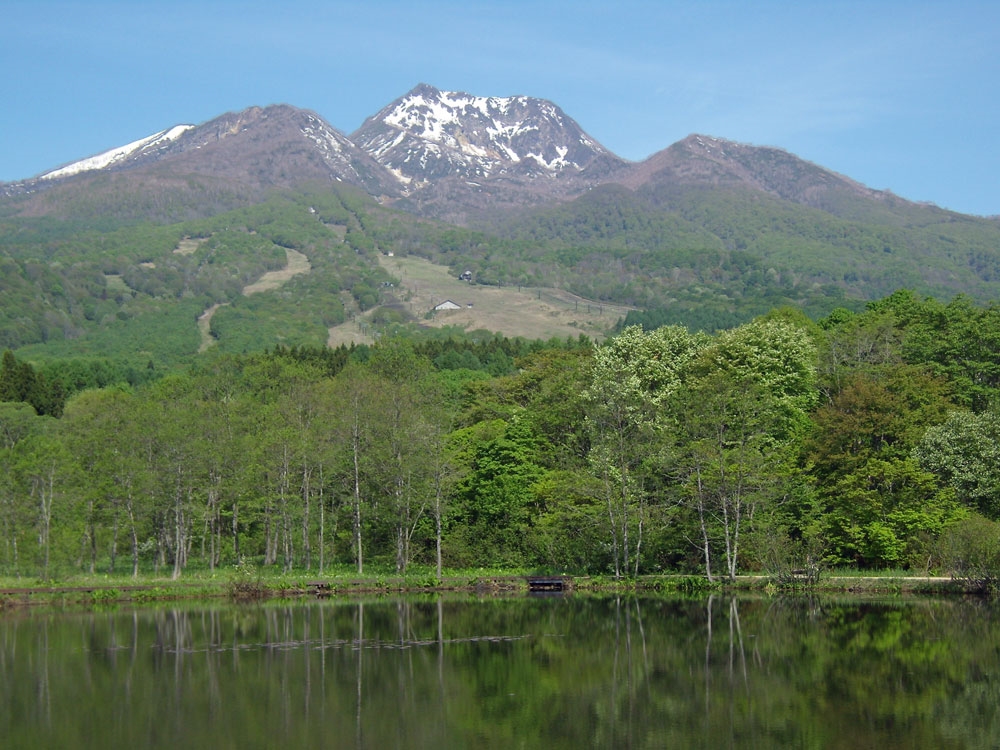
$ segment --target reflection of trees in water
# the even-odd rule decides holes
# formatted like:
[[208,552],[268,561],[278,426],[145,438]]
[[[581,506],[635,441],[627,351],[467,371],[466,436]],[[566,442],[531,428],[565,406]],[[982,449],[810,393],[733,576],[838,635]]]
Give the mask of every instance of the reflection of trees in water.
[[362,654],[360,646],[364,641],[364,603],[359,603],[357,611],[357,620],[358,626],[355,651],[357,655],[356,694],[355,739],[357,747],[363,747],[362,710],[363,665],[362,660]]
[[681,746],[743,743],[839,746],[907,743],[911,748],[973,743],[998,727],[1000,621],[995,606],[955,601],[846,602],[828,598],[752,599],[716,595],[696,600],[568,597],[564,599],[452,601],[442,598],[352,601],[94,613],[81,618],[0,618],[0,698],[7,709],[0,718],[0,734],[13,746],[26,737],[53,747],[72,732],[111,744],[210,744],[222,735],[231,744],[278,736],[295,745],[350,744],[367,747],[405,745],[519,745],[529,730],[536,746]]
[[[633,742],[633,731],[640,689],[645,684],[649,670],[648,654],[639,599],[616,597],[614,601],[615,631],[615,643],[610,696],[610,711],[620,719],[611,724],[610,746],[631,746]],[[636,657],[633,646],[633,630],[639,641],[640,655]]]
[[[728,638],[725,644],[728,656],[725,663],[728,686],[730,690],[738,683],[742,683],[743,688],[749,692],[750,687],[745,645],[740,620],[738,598],[729,596],[727,610]],[[713,648],[713,626],[715,618],[714,606],[717,599],[716,594],[710,594],[706,602],[705,631],[704,674],[705,710],[708,715],[712,701],[713,674],[715,670],[715,663],[712,658]],[[760,655],[755,652],[755,657]]]
[[[551,723],[522,703],[522,695],[535,696],[554,718],[601,714],[600,738],[610,746],[641,744],[651,709],[666,699],[675,723],[693,726],[694,717],[675,694],[681,684],[663,685],[663,674],[691,674],[693,650],[701,642],[702,729],[724,741],[723,728],[751,723],[751,734],[766,730],[753,722],[788,713],[804,717],[825,706],[832,723],[855,722],[861,704],[876,715],[893,716],[905,700],[932,711],[941,678],[960,675],[962,663],[931,606],[928,618],[906,618],[907,608],[804,599],[752,601],[714,595],[701,602],[669,603],[622,598],[587,604],[578,622],[553,622],[553,631],[545,638],[546,613],[540,609],[507,618],[497,614],[508,602],[477,606],[490,610],[480,622],[454,603],[398,601],[341,605],[333,612],[297,607],[265,607],[254,623],[243,624],[239,637],[223,643],[226,614],[163,613],[159,619],[164,653],[175,656],[173,672],[179,681],[186,671],[184,659],[201,652],[212,666],[225,651],[238,661],[258,652],[266,656],[267,673],[280,675],[282,716],[323,715],[316,702],[327,706],[346,675],[350,676],[351,723],[358,746],[369,746],[387,730],[378,724],[389,706],[405,714],[405,703],[420,694],[421,711],[447,716],[461,713],[488,722],[509,711],[508,721]],[[551,680],[560,684],[600,684],[600,689],[547,694],[537,683]],[[968,628],[981,619],[959,607],[947,607],[941,617]],[[921,685],[907,692],[884,686],[906,672]],[[646,632],[646,609],[656,612],[653,633]],[[990,693],[990,682],[979,679],[978,689]],[[349,654],[350,670],[346,670],[342,655]]]

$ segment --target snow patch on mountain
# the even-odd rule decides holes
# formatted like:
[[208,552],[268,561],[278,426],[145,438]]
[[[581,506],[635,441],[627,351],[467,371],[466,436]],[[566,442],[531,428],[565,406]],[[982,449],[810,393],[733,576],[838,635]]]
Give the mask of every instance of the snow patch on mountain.
[[64,166],[40,175],[39,179],[54,179],[69,176],[83,172],[108,168],[131,157],[145,152],[173,141],[195,126],[192,125],[178,125],[147,137]]
[[543,154],[529,153],[526,156],[534,159],[543,167],[550,170],[556,170],[577,165],[567,160],[568,148],[564,146],[555,146],[557,157],[547,160]]
[[312,115],[307,115],[307,120],[308,124],[300,128],[301,132],[318,146],[322,152],[332,151],[340,154],[343,150],[343,145],[340,138],[328,127],[319,118]]
[[[484,97],[420,87],[402,100],[381,118],[383,123],[399,132],[392,138],[383,138],[372,144],[370,152],[377,160],[397,148],[408,136],[429,144],[438,144],[471,158],[480,173],[488,174],[495,169],[497,159],[518,163],[529,158],[546,170],[555,170],[580,166],[567,158],[569,147],[557,146],[558,156],[548,159],[541,153],[518,151],[515,145],[526,136],[543,131],[541,123],[549,122],[557,130],[565,125],[558,108],[550,103],[525,97]],[[593,147],[584,136],[580,143]]]

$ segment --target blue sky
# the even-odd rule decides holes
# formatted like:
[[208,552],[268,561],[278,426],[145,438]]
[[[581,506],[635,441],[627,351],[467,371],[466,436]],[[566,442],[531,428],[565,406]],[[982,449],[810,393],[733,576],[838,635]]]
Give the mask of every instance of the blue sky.
[[156,3],[136,0],[2,0],[0,14],[0,181],[21,179],[182,123],[196,124],[246,106],[285,103],[313,110],[347,134],[366,118],[419,83],[486,96],[528,95],[552,100],[602,144],[626,159],[641,160],[694,132],[783,149],[876,188],[966,213],[1000,215],[1000,1],[934,2],[891,0],[790,2],[706,0],[702,2],[547,0],[385,0],[286,2],[207,0]]

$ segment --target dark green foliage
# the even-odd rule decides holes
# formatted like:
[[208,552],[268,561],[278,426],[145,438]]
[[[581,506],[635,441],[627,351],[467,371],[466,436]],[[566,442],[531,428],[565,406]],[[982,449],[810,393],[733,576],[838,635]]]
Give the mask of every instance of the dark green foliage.
[[335,376],[355,358],[359,361],[365,361],[369,358],[361,353],[369,348],[364,345],[360,347],[353,344],[349,346],[343,345],[337,348],[304,346],[300,347],[291,347],[279,346],[264,355],[270,357],[300,362],[322,370],[326,376],[331,377]]
[[38,415],[61,416],[65,400],[66,391],[61,381],[47,379],[45,375],[36,371],[29,363],[18,361],[10,350],[5,350],[0,363],[0,402],[26,403],[32,406]]
[[63,359],[46,361],[40,364],[39,371],[50,383],[58,383],[67,397],[84,390],[105,388],[117,385],[139,386],[157,379],[163,373],[156,369],[151,361],[130,363],[121,361],[114,361],[104,358],[91,359]]
[[543,469],[534,461],[537,449],[536,441],[526,420],[516,417],[506,424],[495,424],[496,437],[480,442],[473,448],[469,472],[458,488],[458,508],[454,522],[458,528],[458,546],[467,555],[483,556],[501,565],[519,567],[529,563],[526,539],[536,511],[534,486],[543,477]]
[[[567,286],[586,297],[620,300],[646,308],[678,310],[670,321],[708,330],[729,326],[723,315],[737,313],[739,323],[787,301],[807,307],[815,316],[829,313],[838,298],[876,298],[905,286],[924,293],[953,295],[961,290],[981,300],[997,297],[998,229],[995,222],[897,202],[874,209],[868,200],[815,208],[787,202],[762,192],[731,188],[698,189],[657,186],[634,192],[606,185],[571,203],[524,214],[496,228],[517,247],[524,242],[531,257],[569,272]],[[697,311],[707,306],[718,321]]]

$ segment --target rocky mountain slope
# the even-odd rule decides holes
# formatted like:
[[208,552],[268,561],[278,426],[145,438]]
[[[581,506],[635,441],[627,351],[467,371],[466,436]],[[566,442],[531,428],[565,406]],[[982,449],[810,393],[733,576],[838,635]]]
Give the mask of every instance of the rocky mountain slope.
[[887,193],[871,189],[849,178],[803,160],[779,148],[753,146],[704,135],[691,135],[652,156],[618,175],[617,181],[631,188],[696,186],[707,187],[747,187],[793,203],[836,211],[836,201],[830,196],[845,195],[880,202],[890,197]]
[[349,139],[316,114],[284,104],[229,113],[197,126],[180,125],[128,145],[55,169],[31,180],[0,186],[8,199],[16,203],[21,214],[70,214],[102,212],[124,218],[183,219],[258,202],[275,188],[295,188],[311,184],[350,184],[381,198],[399,196],[398,180]]
[[122,147],[44,173],[32,184],[39,188],[45,183],[97,171],[120,172],[149,169],[152,165],[159,165],[163,171],[205,173],[243,184],[286,185],[318,178],[354,184],[376,193],[391,187],[381,170],[366,153],[315,113],[285,105],[276,105],[263,108],[254,106],[240,112],[225,114],[201,125],[180,125]]
[[620,160],[591,138],[553,103],[527,97],[490,98],[447,92],[422,84],[371,117],[351,136],[351,140],[394,174],[410,193],[439,179],[457,177],[472,181],[508,177],[547,178],[576,176],[596,163],[621,164]]

